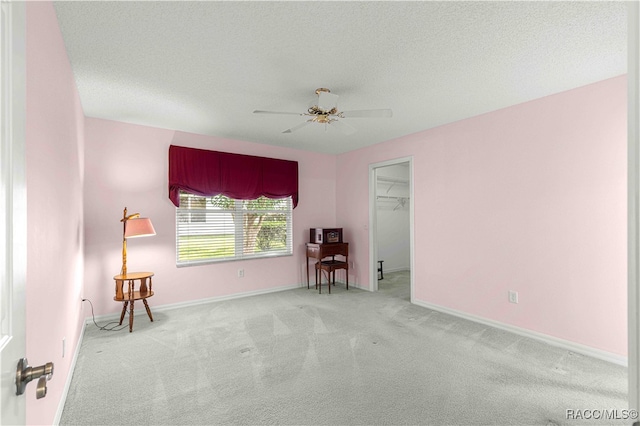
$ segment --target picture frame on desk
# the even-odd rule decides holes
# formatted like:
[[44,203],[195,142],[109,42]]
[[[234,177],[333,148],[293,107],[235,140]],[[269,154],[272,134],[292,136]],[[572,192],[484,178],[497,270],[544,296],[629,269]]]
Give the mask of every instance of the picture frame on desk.
[[325,243],[338,243],[342,242],[342,233],[337,231],[330,231],[326,233]]
[[343,243],[343,235],[342,228],[310,228],[310,242],[313,243],[319,244],[328,243],[326,244],[335,243]]

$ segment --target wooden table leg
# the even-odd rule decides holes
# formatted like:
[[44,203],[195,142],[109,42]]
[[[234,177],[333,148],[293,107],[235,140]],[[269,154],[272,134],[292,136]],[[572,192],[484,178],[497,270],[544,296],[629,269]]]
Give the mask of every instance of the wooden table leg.
[[119,325],[122,325],[123,320],[125,315],[128,304],[128,301],[125,301],[123,304],[123,308],[121,313]]
[[146,299],[143,299],[143,302],[145,306],[145,308],[149,317],[152,323],[154,321],[149,307],[147,302]]
[[349,277],[348,279],[349,273],[348,265],[347,263],[346,274],[346,288],[348,291],[349,287]]
[[134,300],[131,300],[130,303],[130,311],[129,326],[130,332],[132,332],[134,316]]

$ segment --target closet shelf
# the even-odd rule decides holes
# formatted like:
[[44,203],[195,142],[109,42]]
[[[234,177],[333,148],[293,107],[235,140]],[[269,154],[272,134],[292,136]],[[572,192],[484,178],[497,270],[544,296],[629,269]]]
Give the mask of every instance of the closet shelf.
[[409,180],[408,179],[396,178],[392,177],[378,176],[377,178],[377,182],[380,183],[384,183],[403,184],[407,185],[409,184]]
[[377,199],[392,200],[397,200],[401,199],[408,200],[411,198],[407,196],[397,196],[383,195],[379,195],[378,194]]

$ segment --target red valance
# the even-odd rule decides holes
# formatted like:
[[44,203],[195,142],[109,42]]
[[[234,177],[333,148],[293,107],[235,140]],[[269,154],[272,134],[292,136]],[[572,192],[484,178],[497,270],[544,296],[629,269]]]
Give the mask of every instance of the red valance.
[[169,149],[169,197],[175,206],[179,207],[179,191],[183,191],[202,196],[213,196],[221,194],[234,199],[254,199],[264,196],[270,198],[284,198],[291,195],[294,209],[298,203],[298,162],[292,161],[206,150],[171,145]]

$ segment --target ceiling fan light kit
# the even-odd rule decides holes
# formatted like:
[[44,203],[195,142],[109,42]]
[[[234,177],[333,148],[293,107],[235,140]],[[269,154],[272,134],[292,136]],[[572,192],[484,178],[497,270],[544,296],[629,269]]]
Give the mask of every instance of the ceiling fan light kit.
[[281,133],[291,133],[311,123],[316,123],[325,124],[325,130],[327,125],[331,125],[344,134],[349,135],[356,132],[355,128],[339,120],[346,118],[388,118],[392,117],[392,109],[357,110],[340,112],[337,108],[338,95],[332,94],[330,90],[326,88],[319,88],[314,92],[318,97],[312,100],[306,113],[280,112],[274,111],[254,110],[253,113],[260,114],[297,115],[310,117],[307,121],[285,130]]

